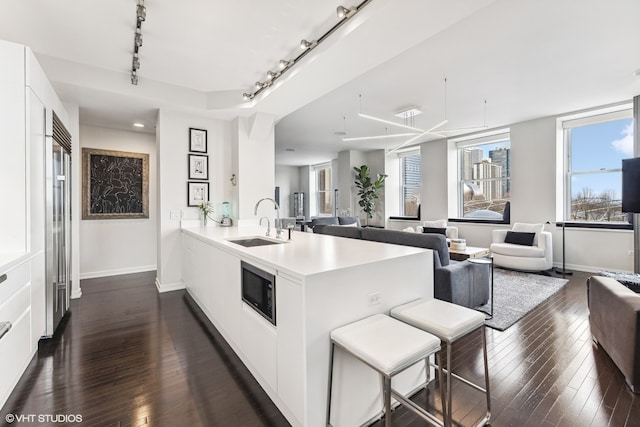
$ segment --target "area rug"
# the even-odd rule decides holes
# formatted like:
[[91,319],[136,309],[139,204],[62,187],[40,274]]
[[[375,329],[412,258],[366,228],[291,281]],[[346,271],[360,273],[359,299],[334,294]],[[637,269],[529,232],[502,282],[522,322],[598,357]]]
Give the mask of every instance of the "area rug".
[[[485,321],[486,326],[503,331],[511,326],[561,289],[569,280],[536,274],[525,273],[498,268],[494,268],[494,317]],[[490,303],[478,308],[483,311],[490,312]]]

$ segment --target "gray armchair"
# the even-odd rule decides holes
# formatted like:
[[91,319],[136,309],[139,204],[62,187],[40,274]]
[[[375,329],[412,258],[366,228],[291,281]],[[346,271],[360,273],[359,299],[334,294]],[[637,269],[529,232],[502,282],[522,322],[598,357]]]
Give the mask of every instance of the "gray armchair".
[[627,384],[634,393],[640,393],[640,294],[635,293],[613,278],[593,276],[587,280],[588,290],[589,320],[591,332],[594,339],[609,356],[624,376]]

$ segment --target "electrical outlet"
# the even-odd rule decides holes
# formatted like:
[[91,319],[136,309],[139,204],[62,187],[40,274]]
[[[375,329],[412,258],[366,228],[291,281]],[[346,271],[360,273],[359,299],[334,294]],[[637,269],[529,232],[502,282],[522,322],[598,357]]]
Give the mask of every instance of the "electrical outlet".
[[368,295],[368,302],[369,306],[378,305],[380,304],[382,300],[382,296],[381,292],[374,292],[369,294]]
[[173,220],[177,220],[181,219],[181,211],[179,210],[170,210],[170,219]]

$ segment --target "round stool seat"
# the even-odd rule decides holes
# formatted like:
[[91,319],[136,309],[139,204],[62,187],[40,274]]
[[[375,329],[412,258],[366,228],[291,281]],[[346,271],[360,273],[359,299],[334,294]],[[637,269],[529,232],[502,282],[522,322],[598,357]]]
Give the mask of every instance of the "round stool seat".
[[425,357],[438,351],[441,343],[440,339],[431,334],[389,317],[383,314],[378,314],[332,330],[331,339],[338,345],[351,353],[380,372],[391,375],[395,372],[408,366]]
[[420,299],[394,308],[390,311],[391,316],[425,331],[437,336],[444,341],[450,343],[474,330],[479,328],[484,324],[485,318],[484,314],[471,309],[437,299]]

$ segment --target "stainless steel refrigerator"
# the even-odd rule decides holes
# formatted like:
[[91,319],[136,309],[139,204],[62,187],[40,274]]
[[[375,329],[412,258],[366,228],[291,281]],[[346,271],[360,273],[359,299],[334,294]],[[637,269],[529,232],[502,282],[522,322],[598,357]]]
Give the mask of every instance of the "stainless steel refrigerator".
[[46,292],[45,298],[46,314],[46,331],[45,336],[51,337],[67,311],[69,307],[71,284],[70,275],[71,243],[71,191],[71,142],[70,135],[53,111],[48,110],[46,118],[45,159],[45,234]]

